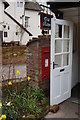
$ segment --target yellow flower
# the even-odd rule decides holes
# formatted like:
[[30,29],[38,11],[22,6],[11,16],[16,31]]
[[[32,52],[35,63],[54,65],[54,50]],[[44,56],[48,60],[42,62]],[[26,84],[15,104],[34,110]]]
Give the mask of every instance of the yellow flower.
[[0,109],[2,107],[2,103],[0,103]]
[[13,103],[10,104],[13,105]]
[[12,85],[12,84],[11,80],[9,83],[8,81],[8,85]]
[[10,104],[13,106],[13,103]]
[[2,115],[1,118],[1,119],[5,120],[6,119],[6,115]]
[[16,74],[20,74],[20,71],[17,71]]
[[10,106],[11,104],[11,102],[9,102],[8,101],[7,106]]
[[28,82],[30,79],[30,77],[28,77]]
[[15,107],[13,106],[12,106],[13,108]]
[[1,116],[0,119],[1,120],[2,120]]

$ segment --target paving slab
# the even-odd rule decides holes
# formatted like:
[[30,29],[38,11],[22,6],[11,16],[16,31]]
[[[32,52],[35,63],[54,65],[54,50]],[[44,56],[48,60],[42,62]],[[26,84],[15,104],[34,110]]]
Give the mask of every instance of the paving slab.
[[59,105],[59,111],[58,109],[57,113],[55,113],[49,112],[45,117],[46,120],[47,120],[51,118],[78,118],[79,117],[78,114],[78,104],[73,103],[69,101],[66,101],[60,104]]

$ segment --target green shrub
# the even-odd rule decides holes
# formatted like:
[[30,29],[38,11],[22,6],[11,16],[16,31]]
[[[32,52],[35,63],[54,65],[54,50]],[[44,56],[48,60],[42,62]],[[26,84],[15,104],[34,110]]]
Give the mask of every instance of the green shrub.
[[41,100],[45,99],[45,95],[43,94],[41,89],[37,88],[38,89],[34,89],[32,93],[32,97],[37,99],[37,100],[41,102]]
[[22,87],[20,82],[20,84],[21,87],[20,88],[19,91],[12,91],[11,86],[7,86],[3,88],[5,89],[2,91],[6,92],[7,90],[7,95],[5,99],[3,100],[2,105],[3,103],[2,108],[2,113],[6,115],[7,117],[7,119],[11,119],[15,120],[19,119],[20,120],[21,117],[25,115],[27,119],[30,116],[28,115],[33,115],[32,117],[36,116],[37,117],[38,115],[38,118],[40,114],[43,113],[43,109],[41,108],[40,104],[44,104],[46,99],[46,98],[41,89],[37,88],[36,89],[32,89],[32,87],[25,84],[22,84]]

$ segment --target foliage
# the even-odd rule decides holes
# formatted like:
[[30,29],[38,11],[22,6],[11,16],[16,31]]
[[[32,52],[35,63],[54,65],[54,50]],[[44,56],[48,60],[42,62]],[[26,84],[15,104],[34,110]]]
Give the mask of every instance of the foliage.
[[22,116],[25,116],[25,118],[29,118],[29,117],[31,118],[40,117],[40,114],[44,113],[43,112],[42,106],[41,105],[45,104],[46,99],[45,95],[44,95],[42,90],[38,88],[34,89],[29,85],[29,83],[31,79],[29,77],[29,81],[27,78],[27,83],[28,81],[27,85],[25,80],[25,84],[22,84],[22,87],[20,82],[20,86],[21,86],[19,91],[15,90],[17,91],[12,91],[12,89],[11,89],[13,85],[14,84],[9,83],[11,84],[8,83],[8,86],[4,87],[4,92],[7,91],[7,96],[6,98],[2,100],[2,113],[6,115],[8,120],[9,118],[10,120],[13,119],[15,120],[20,119],[18,120],[22,119]]
[[45,99],[45,95],[40,93],[42,93],[42,90],[38,88],[37,88],[35,89],[34,89],[32,93],[32,97],[35,98],[40,102],[41,102],[41,100]]

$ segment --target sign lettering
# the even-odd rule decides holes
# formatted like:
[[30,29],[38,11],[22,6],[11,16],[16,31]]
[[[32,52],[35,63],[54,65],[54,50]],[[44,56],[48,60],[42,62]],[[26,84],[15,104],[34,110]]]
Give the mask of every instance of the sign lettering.
[[41,14],[41,29],[50,30],[51,28],[51,19],[53,16],[48,14],[42,13]]

